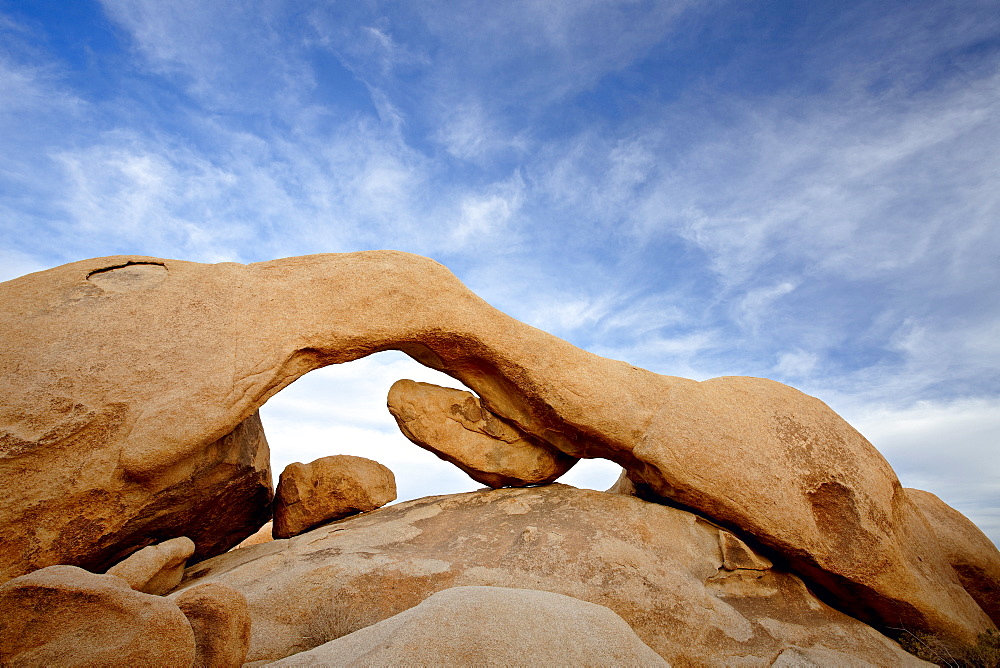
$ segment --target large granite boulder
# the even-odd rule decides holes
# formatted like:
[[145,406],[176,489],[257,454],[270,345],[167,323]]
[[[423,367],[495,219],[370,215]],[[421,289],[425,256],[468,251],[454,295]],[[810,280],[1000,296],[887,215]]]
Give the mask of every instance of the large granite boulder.
[[143,548],[109,569],[106,573],[125,579],[134,590],[157,595],[163,595],[175,588],[181,581],[187,561],[193,555],[195,548],[193,541],[186,537],[179,537],[162,543]]
[[242,592],[249,602],[254,625],[247,661],[272,661],[313,648],[411,609],[438,591],[461,586],[486,586],[544,590],[605,606],[623,618],[648,646],[669,662],[681,665],[766,666],[786,647],[820,647],[886,667],[921,664],[878,631],[824,604],[797,578],[729,532],[688,512],[629,497],[554,484],[535,488],[511,488],[429,498],[397,504],[330,524],[293,538],[242,548],[189,567],[180,589],[217,582]]
[[362,457],[343,455],[334,455],[321,458],[307,464],[296,462],[288,465],[280,476],[274,502],[273,537],[288,538],[319,525],[358,513],[374,510],[396,499],[395,479],[391,470],[376,461]]
[[930,492],[907,488],[906,493],[923,513],[964,587],[996,624],[1000,625],[1000,551],[978,527],[961,513]]
[[579,460],[564,454],[543,441],[523,432],[486,410],[479,399],[469,392],[403,379],[393,384],[388,395],[387,404],[401,431],[409,440],[459,467],[475,480],[494,488],[553,482]]
[[165,598],[135,591],[123,579],[110,575],[97,575],[73,566],[51,566],[11,580],[0,586],[0,666],[134,666],[190,668],[195,656],[195,638],[187,618],[175,603]]
[[432,595],[416,606],[366,628],[270,665],[281,666],[338,666],[361,665],[386,666],[487,666],[545,665],[556,666],[669,666],[666,662],[642,642],[626,622],[608,608],[554,593],[535,590],[467,586],[446,589]]
[[195,637],[195,654],[193,663],[190,668],[238,668],[243,665],[248,652],[252,623],[248,604],[244,596],[231,588],[215,583],[209,583],[189,588],[171,598],[187,618]]
[[658,374],[591,354],[491,308],[442,266],[426,258],[389,251],[299,257],[247,265],[214,265],[128,256],[81,261],[0,284],[0,366],[7,373],[0,394],[0,475],[27,491],[0,499],[0,519],[8,531],[0,548],[0,579],[65,561],[102,570],[140,546],[184,534],[196,541],[196,560],[233,546],[265,522],[270,492],[262,439],[233,436],[255,430],[254,413],[271,395],[310,370],[388,349],[400,349],[424,364],[454,376],[477,393],[486,411],[573,457],[604,457],[620,464],[654,493],[696,510],[724,526],[750,534],[843,609],[880,627],[909,629],[967,642],[994,625],[965,591],[919,510],[903,491],[890,466],[864,438],[821,401],[776,382],[752,378],[722,378],[701,382]]

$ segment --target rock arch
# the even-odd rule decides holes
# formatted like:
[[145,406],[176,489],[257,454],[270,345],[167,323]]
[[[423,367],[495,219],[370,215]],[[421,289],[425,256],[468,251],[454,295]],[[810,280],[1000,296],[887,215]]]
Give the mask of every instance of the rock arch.
[[[604,457],[624,466],[633,481],[751,537],[822,589],[843,609],[881,628],[904,626],[966,641],[992,625],[957,580],[918,509],[907,499],[886,460],[857,432],[819,400],[776,382],[754,378],[720,378],[702,382],[662,375],[589,353],[503,314],[470,291],[442,265],[426,258],[388,250],[298,257],[253,264],[203,264],[144,257],[109,257],[74,263],[0,284],[0,363],[7,377],[0,406],[0,475],[23,482],[25,493],[5,495],[0,515],[13,531],[0,550],[2,579],[53,563],[96,565],[118,559],[121,545],[135,545],[151,512],[168,533],[172,508],[192,480],[210,489],[230,489],[229,506],[261,501],[260,445],[225,448],[226,438],[252,425],[258,407],[307,371],[397,348],[475,390],[487,410],[572,457]],[[178,535],[204,519],[188,511],[177,514]],[[841,525],[831,520],[843,511],[853,519]]]

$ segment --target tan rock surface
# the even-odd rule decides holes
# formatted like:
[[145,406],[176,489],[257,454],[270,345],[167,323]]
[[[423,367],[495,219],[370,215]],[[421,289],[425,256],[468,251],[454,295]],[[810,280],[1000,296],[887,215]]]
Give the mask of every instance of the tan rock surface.
[[996,624],[1000,625],[1000,551],[978,527],[961,513],[930,492],[908,488],[905,492],[923,513],[964,587]]
[[388,407],[404,435],[411,441],[459,467],[475,480],[494,488],[552,482],[572,467],[578,460],[521,431],[489,412],[473,393],[410,380],[399,380],[389,389]]
[[[125,256],[85,260],[0,284],[0,367],[7,371],[0,394],[0,477],[22,481],[26,494],[0,499],[0,516],[10,539],[0,546],[0,574],[6,578],[40,566],[67,561],[103,570],[139,545],[178,535],[190,535],[198,547],[196,558],[233,546],[263,522],[266,494],[253,448],[214,487],[197,477],[214,478],[225,450],[212,444],[233,431],[273,394],[309,370],[395,348],[466,383],[489,411],[573,457],[603,457],[619,463],[658,494],[750,534],[827,592],[836,604],[873,623],[930,632],[966,642],[993,625],[961,586],[919,511],[906,496],[889,465],[866,440],[822,402],[776,382],[753,378],[720,378],[702,382],[661,375],[589,353],[492,309],[442,266],[426,258],[389,251],[299,257],[247,265],[213,265]],[[254,520],[220,518],[197,536],[212,508],[238,509]],[[224,537],[206,548],[210,536]]]
[[797,577],[775,568],[742,569],[743,563],[763,568],[767,560],[733,537],[725,539],[733,570],[726,570],[719,529],[687,512],[633,498],[556,484],[533,488],[512,488],[430,498],[398,504],[340,521],[292,538],[232,551],[189,568],[182,587],[216,581],[243,592],[250,604],[254,627],[248,661],[275,660],[314,647],[412,608],[435,592],[457,586],[491,586],[546,590],[608,607],[623,618],[654,651],[674,665],[767,666],[786,646],[825,647],[886,667],[921,664],[880,633],[820,602]]
[[668,666],[666,662],[642,642],[624,620],[608,608],[551,592],[497,587],[466,586],[447,589],[434,594],[416,606],[366,628],[270,665],[283,666],[507,666],[528,665],[551,666]]
[[97,575],[73,566],[52,566],[9,581],[0,586],[0,666],[134,666],[190,668],[195,655],[194,638],[190,624],[177,605],[165,598],[133,591],[123,579],[109,575]]
[[396,499],[395,479],[391,470],[377,462],[366,458],[346,455],[336,455],[321,458],[307,464],[296,462],[287,466],[280,476],[274,502],[273,537],[286,538],[297,535],[318,525],[381,507]]
[[159,544],[143,548],[109,569],[106,573],[125,579],[134,590],[156,595],[163,595],[174,589],[182,579],[187,560],[193,555],[195,548],[193,541],[186,537],[179,537]]
[[830,667],[843,668],[880,668],[876,665],[840,652],[818,648],[789,647],[782,652],[771,665],[772,668],[826,668]]
[[234,547],[234,549],[270,542],[273,538],[273,522],[267,522],[253,534]]
[[251,635],[251,619],[249,607],[245,597],[236,590],[217,583],[208,583],[187,589],[172,598],[189,621],[195,637],[195,656],[192,668],[237,668],[243,664],[246,658]]

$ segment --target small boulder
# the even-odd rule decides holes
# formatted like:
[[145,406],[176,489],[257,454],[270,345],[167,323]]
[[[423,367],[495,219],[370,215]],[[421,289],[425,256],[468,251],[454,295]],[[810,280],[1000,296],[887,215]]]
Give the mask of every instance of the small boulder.
[[483,586],[461,586],[440,591],[416,606],[371,626],[270,665],[304,666],[313,665],[482,665],[665,666],[670,665],[647,646],[622,618],[607,607],[546,591]]
[[928,522],[964,588],[996,625],[1000,626],[1000,551],[978,527],[961,513],[930,492],[907,488],[906,493],[909,498],[920,510]]
[[187,560],[192,556],[195,550],[195,544],[191,539],[182,536],[158,544],[144,547],[109,569],[106,574],[122,578],[135,590],[149,594],[163,595],[177,587],[183,576]]
[[459,467],[475,480],[491,487],[520,486],[552,482],[571,468],[579,460],[557,450],[493,414],[483,406],[481,400],[470,392],[404,379],[393,384],[388,395],[388,407],[403,434],[411,441]]
[[243,594],[227,586],[216,583],[207,583],[181,591],[171,597],[188,619],[195,636],[195,658],[192,668],[237,668],[244,663],[249,647],[251,635],[251,620],[249,604]]
[[266,543],[273,540],[273,521],[270,521],[265,524],[256,532],[231,549],[238,549],[254,545]]
[[396,499],[396,489],[394,475],[388,468],[370,459],[345,455],[336,455],[318,459],[308,464],[295,462],[286,467],[280,476],[275,495],[273,534],[274,538],[290,538],[322,524],[355,514],[376,509]]
[[94,574],[74,566],[55,565],[8,581],[0,586],[0,666],[147,666],[189,668],[195,656],[195,641],[191,626],[177,605],[168,599],[135,591],[120,577]]

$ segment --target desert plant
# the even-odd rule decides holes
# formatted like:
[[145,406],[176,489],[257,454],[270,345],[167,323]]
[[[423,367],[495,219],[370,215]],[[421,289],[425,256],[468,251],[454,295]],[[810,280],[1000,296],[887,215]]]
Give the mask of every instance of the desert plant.
[[950,668],[1000,668],[1000,632],[989,630],[979,635],[975,645],[956,646],[947,644],[932,635],[905,631],[897,638],[903,649],[921,659]]

